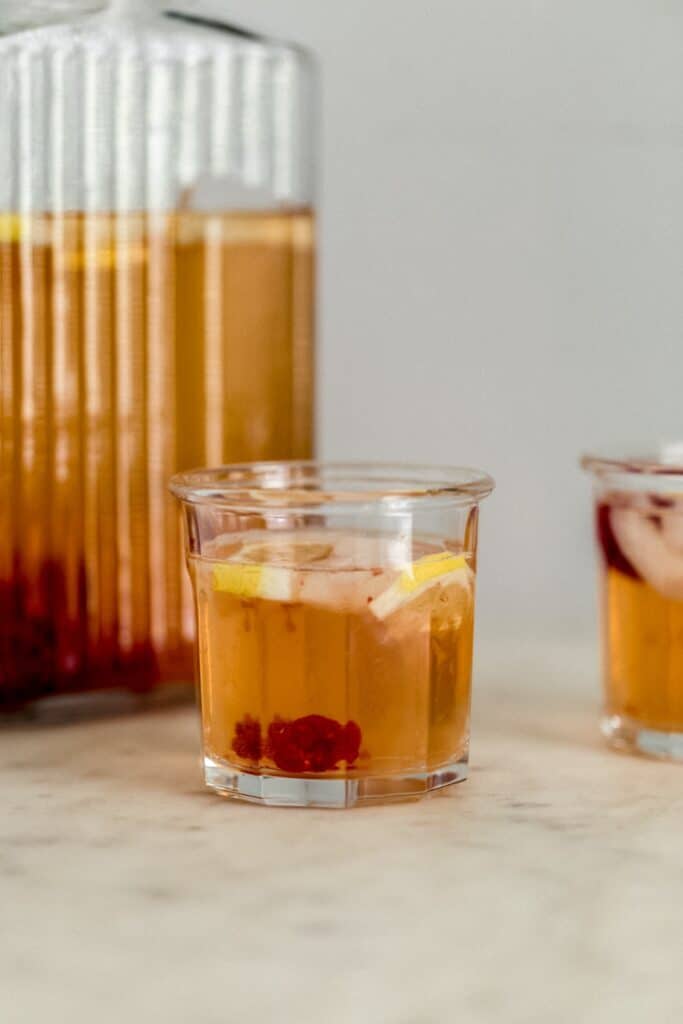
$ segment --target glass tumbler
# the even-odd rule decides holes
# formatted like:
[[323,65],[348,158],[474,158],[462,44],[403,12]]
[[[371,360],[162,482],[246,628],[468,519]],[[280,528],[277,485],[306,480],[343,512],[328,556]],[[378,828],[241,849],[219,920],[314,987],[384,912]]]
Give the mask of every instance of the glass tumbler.
[[652,445],[639,451],[591,454],[583,457],[582,465],[593,474],[597,539],[600,559],[605,705],[601,730],[612,746],[648,755],[683,760],[683,444]]
[[191,472],[174,477],[170,488],[184,505],[189,566],[196,603],[205,780],[218,793],[273,805],[345,807],[370,800],[416,796],[462,780],[467,776],[478,505],[494,486],[489,476],[476,470],[287,462],[240,465]]

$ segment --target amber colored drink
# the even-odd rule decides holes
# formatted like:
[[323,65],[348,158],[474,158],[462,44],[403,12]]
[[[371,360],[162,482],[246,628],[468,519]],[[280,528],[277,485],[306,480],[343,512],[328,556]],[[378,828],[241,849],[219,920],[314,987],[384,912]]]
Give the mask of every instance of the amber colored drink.
[[200,556],[190,557],[197,598],[202,715],[208,782],[213,765],[221,775],[226,767],[260,774],[348,779],[416,775],[467,761],[473,626],[474,577],[469,556],[416,540],[398,550],[391,540],[345,531],[302,528],[293,533],[265,531],[216,538]]
[[194,618],[190,587],[184,575],[178,512],[166,491],[167,479],[177,470],[208,462],[309,456],[312,444],[313,223],[308,211],[266,213],[20,217],[0,214],[0,631],[0,711],[49,695],[112,688],[145,691],[169,680],[190,679]]
[[683,733],[683,500],[679,496],[617,493],[604,497],[597,509],[598,538],[603,557],[603,617],[606,651],[607,714],[617,720],[664,733]]

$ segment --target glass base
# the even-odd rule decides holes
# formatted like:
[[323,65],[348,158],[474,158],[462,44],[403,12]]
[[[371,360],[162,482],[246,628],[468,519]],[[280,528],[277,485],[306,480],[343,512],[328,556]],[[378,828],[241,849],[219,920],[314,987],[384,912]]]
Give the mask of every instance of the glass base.
[[466,779],[468,774],[468,767],[465,761],[442,766],[432,771],[352,778],[303,778],[251,773],[240,770],[226,762],[205,756],[204,765],[206,785],[222,795],[249,802],[272,806],[335,808],[347,808],[366,803],[414,799]]
[[609,715],[602,718],[601,729],[609,744],[616,749],[660,759],[679,761],[683,762],[683,732],[666,732],[644,727],[634,719],[620,715]]

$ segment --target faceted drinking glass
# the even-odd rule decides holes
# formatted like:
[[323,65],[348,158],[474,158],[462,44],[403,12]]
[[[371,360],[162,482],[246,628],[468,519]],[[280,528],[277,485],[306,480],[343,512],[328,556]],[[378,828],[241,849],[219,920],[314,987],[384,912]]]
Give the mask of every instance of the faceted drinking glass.
[[593,474],[597,538],[600,560],[605,706],[601,730],[614,747],[645,754],[683,760],[683,444],[662,444],[629,453],[591,454],[583,457],[582,465]]
[[467,776],[478,505],[494,486],[489,476],[476,470],[292,462],[243,465],[195,471],[174,477],[170,488],[184,506],[188,556],[198,622],[199,675],[206,784],[221,793],[266,804],[343,807],[370,800],[416,796],[463,779]]

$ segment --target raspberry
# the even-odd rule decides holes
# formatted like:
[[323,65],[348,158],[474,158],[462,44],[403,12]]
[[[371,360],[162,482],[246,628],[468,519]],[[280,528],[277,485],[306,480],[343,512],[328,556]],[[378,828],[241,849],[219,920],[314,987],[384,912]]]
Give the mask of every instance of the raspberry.
[[358,756],[361,739],[361,730],[355,722],[349,721],[344,725],[333,719],[319,715],[309,715],[290,721],[277,718],[270,723],[267,737],[266,754],[281,770],[297,774],[310,772],[315,773],[336,769],[343,760],[350,765]]
[[238,757],[254,762],[258,762],[262,754],[261,729],[260,722],[247,714],[235,727],[235,731],[232,741],[232,749]]

